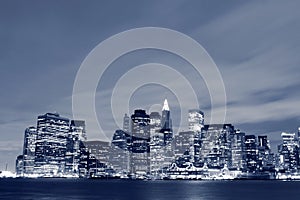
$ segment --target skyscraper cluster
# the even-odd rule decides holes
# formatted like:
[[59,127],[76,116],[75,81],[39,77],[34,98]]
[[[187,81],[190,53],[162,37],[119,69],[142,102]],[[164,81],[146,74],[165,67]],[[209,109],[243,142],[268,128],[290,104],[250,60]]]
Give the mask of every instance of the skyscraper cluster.
[[208,179],[257,178],[262,179],[294,177],[299,175],[300,164],[299,159],[299,150],[300,128],[297,133],[281,133],[283,143],[278,146],[278,154],[272,153],[267,135],[248,135],[238,130],[231,124],[204,124],[204,113],[198,109],[189,109],[187,116],[188,130],[181,131],[177,134],[173,133],[171,114],[167,99],[165,99],[161,112],[152,112],[148,114],[145,110],[139,109],[135,110],[131,116],[125,114],[123,120],[123,129],[115,130],[111,142],[99,141],[87,141],[84,120],[70,120],[55,113],[47,113],[38,117],[36,127],[30,127],[25,130],[23,152],[16,160],[16,170],[18,175],[27,177],[36,176],[54,176],[93,177],[97,178],[106,177],[113,177],[139,179],[149,178],[154,179]]
[[58,176],[65,174],[73,175],[78,174],[81,166],[81,156],[86,138],[85,126],[85,122],[80,120],[70,120],[62,117],[56,113],[46,113],[46,114],[38,116],[37,121],[37,127],[30,127],[25,130],[23,150],[23,155],[18,156],[16,165],[17,169],[17,174],[28,176],[28,177],[41,175],[42,176]]

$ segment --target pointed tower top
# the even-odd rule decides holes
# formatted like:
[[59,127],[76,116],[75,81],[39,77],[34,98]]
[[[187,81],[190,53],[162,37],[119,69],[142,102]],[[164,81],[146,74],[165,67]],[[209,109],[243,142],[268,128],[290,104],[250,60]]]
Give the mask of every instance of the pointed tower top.
[[169,107],[167,99],[166,100],[165,98],[164,103],[162,110],[165,111],[163,110],[169,111],[170,110]]

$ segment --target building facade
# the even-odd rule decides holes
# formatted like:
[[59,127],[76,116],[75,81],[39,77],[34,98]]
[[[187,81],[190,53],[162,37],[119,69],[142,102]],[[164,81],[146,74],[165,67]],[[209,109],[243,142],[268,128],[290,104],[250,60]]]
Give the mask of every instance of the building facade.
[[231,167],[231,143],[230,138],[234,132],[234,127],[230,124],[212,124],[210,125],[205,125],[202,130],[201,135],[201,145],[200,156],[199,156],[201,161],[207,164],[208,167],[213,168],[222,168],[226,165]]
[[130,174],[133,175],[142,176],[146,175],[151,172],[150,171],[150,144],[149,146],[150,140],[150,117],[146,112],[145,110],[135,110],[133,115],[131,115],[131,134],[130,157]]
[[23,152],[24,170],[24,174],[28,175],[34,173],[35,159],[35,150],[36,146],[37,132],[35,127],[28,127],[25,131],[23,148]]
[[37,136],[35,154],[35,172],[39,174],[43,174],[47,175],[56,176],[65,172],[65,164],[66,164],[65,160],[67,139],[69,132],[69,119],[61,117],[56,113],[47,113],[44,115],[38,116],[37,127]]
[[70,127],[67,139],[67,143],[65,159],[66,160],[65,173],[67,174],[76,175],[79,173],[80,153],[80,149],[81,143],[86,141],[87,139],[85,128],[85,121],[81,120],[71,120]]

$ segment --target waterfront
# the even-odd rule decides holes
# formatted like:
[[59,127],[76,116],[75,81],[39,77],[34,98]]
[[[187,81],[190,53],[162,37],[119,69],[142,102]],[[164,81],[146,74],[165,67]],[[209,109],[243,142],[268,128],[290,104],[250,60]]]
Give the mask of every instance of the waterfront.
[[80,179],[50,179],[0,179],[0,199],[19,199],[26,200],[45,199],[49,200],[64,199],[72,199],[76,200],[87,199],[102,199],[127,200],[132,199],[159,200],[168,199],[177,200],[181,199],[192,200],[196,199],[205,200],[228,200],[241,199],[246,200],[254,199],[258,200],[263,199],[268,199],[279,200],[289,197],[289,199],[295,198],[299,195],[300,181],[265,181],[267,180],[257,181],[252,180],[246,181],[186,181],[182,180],[178,181],[141,181],[119,180],[102,180]]

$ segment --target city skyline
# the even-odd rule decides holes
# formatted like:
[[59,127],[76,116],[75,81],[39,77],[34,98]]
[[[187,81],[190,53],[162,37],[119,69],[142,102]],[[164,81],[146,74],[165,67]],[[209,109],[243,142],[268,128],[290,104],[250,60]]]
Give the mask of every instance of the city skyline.
[[56,113],[48,113],[37,116],[37,127],[26,127],[24,136],[23,153],[16,158],[16,177],[36,178],[41,177],[103,178],[140,179],[196,179],[200,180],[257,179],[298,179],[300,164],[300,127],[297,133],[281,132],[282,142],[277,148],[278,152],[273,153],[270,147],[270,141],[267,135],[261,135],[257,136],[245,133],[230,124],[205,124],[204,113],[199,109],[189,109],[187,118],[189,131],[181,131],[177,134],[173,133],[171,111],[167,99],[164,99],[161,113],[152,111],[149,115],[145,110],[135,109],[130,118],[125,112],[123,119],[123,128],[115,131],[113,136],[109,142],[98,140],[87,140],[85,121],[65,118]]
[[[279,1],[251,2],[230,1],[225,5],[206,2],[195,2],[191,3],[160,1],[145,4],[135,1],[130,8],[125,2],[118,2],[119,7],[112,3],[105,3],[94,1],[90,4],[78,1],[74,2],[71,9],[68,3],[48,2],[42,3],[31,1],[17,3],[2,1],[0,6],[1,48],[1,97],[0,102],[2,114],[0,120],[1,141],[0,146],[0,169],[4,169],[7,161],[11,170],[14,165],[14,156],[21,150],[24,128],[33,122],[36,116],[47,111],[56,111],[67,117],[72,118],[71,98],[74,78],[79,67],[86,55],[99,43],[112,35],[131,28],[153,26],[170,28],[187,34],[202,44],[218,66],[223,77],[227,95],[227,123],[232,123],[245,132],[258,135],[265,134],[273,138],[271,146],[279,145],[281,132],[296,132],[299,125],[300,113],[296,108],[299,103],[299,80],[297,76],[299,69],[299,59],[296,54],[299,50],[299,28],[296,22],[299,17],[297,9],[298,3],[294,1],[283,3]],[[135,52],[122,57],[112,64],[99,86],[96,94],[98,118],[105,125],[104,129],[112,134],[116,127],[111,121],[112,116],[108,114],[106,119],[101,113],[109,113],[107,103],[110,99],[112,86],[121,75],[132,67],[145,62],[159,62],[168,64],[186,75],[196,90],[201,109],[208,115],[210,108],[209,95],[202,78],[194,75],[187,63],[169,54],[149,50],[142,52]],[[149,110],[158,110],[162,108],[152,105],[167,96],[172,107],[174,129],[179,127],[179,120],[180,107],[175,97],[166,89],[154,85],[137,89],[130,103],[130,111],[134,110],[136,106]],[[186,102],[185,107],[195,107]],[[91,135],[92,139],[99,135]],[[148,95],[153,93],[162,95]],[[119,116],[120,122],[123,116]],[[188,129],[187,123],[184,129]],[[82,11],[80,16],[78,10]]]

